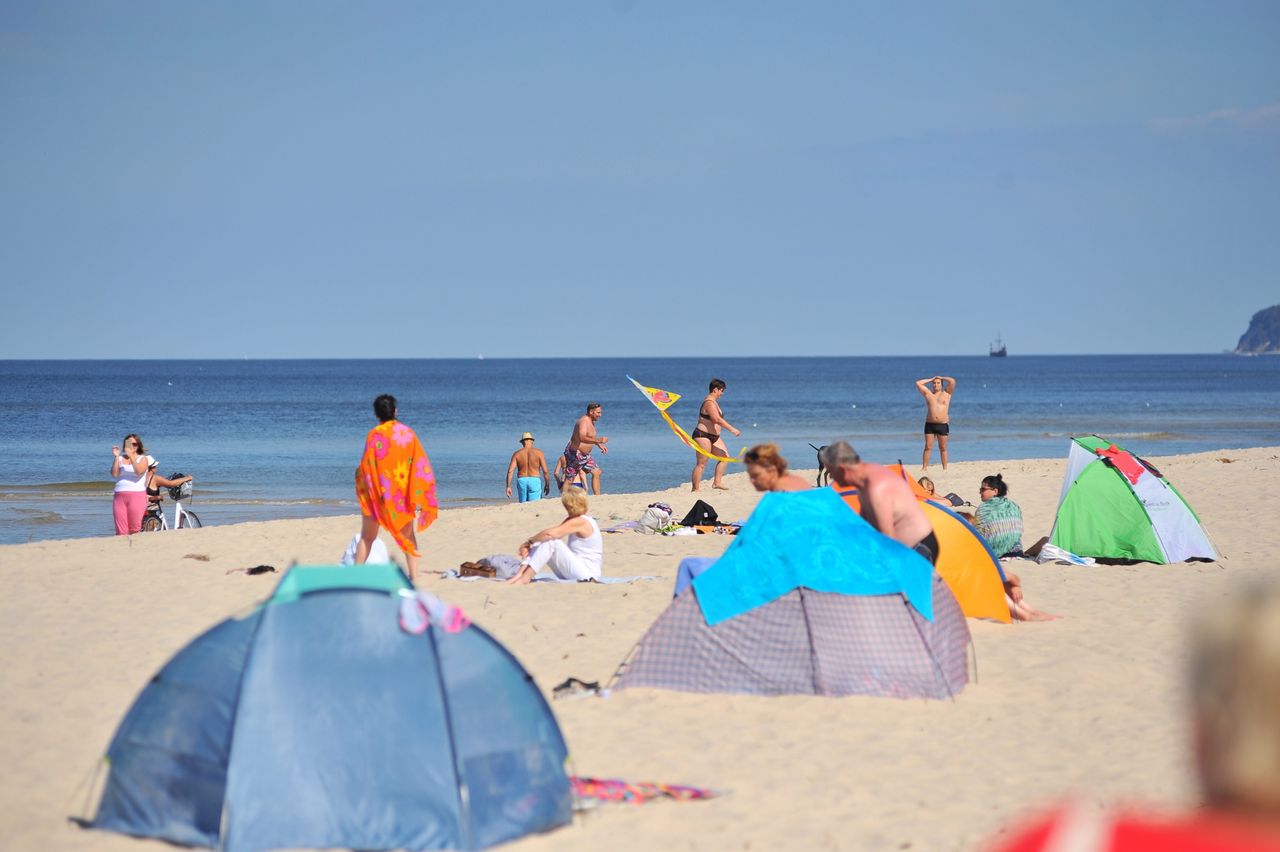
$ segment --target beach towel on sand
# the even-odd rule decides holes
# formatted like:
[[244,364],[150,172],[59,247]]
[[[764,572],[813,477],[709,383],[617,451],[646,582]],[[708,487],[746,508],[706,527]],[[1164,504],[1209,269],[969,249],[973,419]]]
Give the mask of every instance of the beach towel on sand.
[[570,776],[570,782],[574,795],[580,799],[595,799],[608,802],[620,802],[640,804],[657,799],[680,801],[692,801],[713,798],[720,794],[717,790],[681,785],[650,782],[629,782],[618,779],[603,779],[579,776]]
[[427,455],[413,430],[398,421],[391,420],[379,424],[368,433],[363,454],[355,473],[356,494],[363,514],[374,517],[408,555],[419,555],[412,542],[403,535],[402,529],[416,517],[416,530],[424,530],[438,517],[438,503],[433,472]]

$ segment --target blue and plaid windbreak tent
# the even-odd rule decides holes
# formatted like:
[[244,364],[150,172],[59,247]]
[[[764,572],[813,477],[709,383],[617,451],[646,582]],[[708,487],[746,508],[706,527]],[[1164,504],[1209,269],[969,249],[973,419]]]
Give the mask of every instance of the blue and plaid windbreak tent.
[[478,849],[570,822],[572,797],[564,768],[567,751],[554,716],[527,672],[502,645],[438,600],[416,593],[396,566],[367,566],[294,568],[284,576],[271,599],[245,617],[228,619],[191,642],[155,675],[126,714],[107,751],[107,780],[92,827],[188,845],[233,850],[289,848],[428,849]]
[[968,681],[970,635],[964,616],[946,584],[920,555],[878,533],[854,513],[828,488],[805,492],[767,494],[722,558],[698,575],[683,589],[644,635],[615,677],[613,688],[652,687],[684,691],[762,694],[879,695],[899,697],[949,698],[960,692]]

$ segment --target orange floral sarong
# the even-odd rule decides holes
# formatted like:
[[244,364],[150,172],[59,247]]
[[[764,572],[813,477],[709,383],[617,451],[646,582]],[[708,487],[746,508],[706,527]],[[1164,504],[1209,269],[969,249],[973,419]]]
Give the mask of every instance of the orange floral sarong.
[[417,517],[416,530],[425,530],[438,516],[438,504],[434,474],[425,451],[413,430],[398,421],[390,420],[380,424],[368,433],[362,458],[355,472],[356,494],[363,514],[375,518],[391,535],[407,555],[419,556],[418,551],[402,532],[403,528]]

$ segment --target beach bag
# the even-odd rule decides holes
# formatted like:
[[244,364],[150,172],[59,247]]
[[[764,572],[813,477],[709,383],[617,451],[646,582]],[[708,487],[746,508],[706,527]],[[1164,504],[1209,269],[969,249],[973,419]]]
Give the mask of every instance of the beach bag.
[[939,499],[949,502],[954,507],[969,505],[959,495],[954,492],[952,492]]
[[671,524],[673,512],[670,506],[663,503],[651,503],[638,520],[640,533],[653,534]]
[[[173,500],[181,500],[190,498],[193,492],[193,480],[188,480],[178,485],[168,487],[168,492]],[[169,480],[175,480],[186,476],[186,474],[181,472],[174,472],[169,475]]]
[[468,561],[460,564],[458,571],[460,577],[471,577],[494,578],[496,575],[496,569],[480,562],[474,562]]
[[697,500],[688,513],[680,523],[683,526],[715,525],[718,520],[718,514],[713,507],[701,500]]

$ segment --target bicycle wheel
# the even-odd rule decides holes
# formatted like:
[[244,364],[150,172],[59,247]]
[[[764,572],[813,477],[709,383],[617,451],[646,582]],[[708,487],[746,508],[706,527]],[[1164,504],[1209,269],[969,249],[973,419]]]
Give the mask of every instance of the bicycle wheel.
[[189,510],[184,510],[183,516],[179,521],[179,528],[198,528],[202,527],[202,523],[196,514]]
[[157,515],[146,515],[142,521],[141,528],[142,532],[155,532],[161,530],[162,526],[162,521]]

